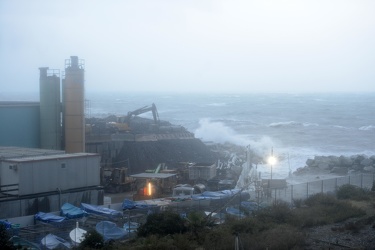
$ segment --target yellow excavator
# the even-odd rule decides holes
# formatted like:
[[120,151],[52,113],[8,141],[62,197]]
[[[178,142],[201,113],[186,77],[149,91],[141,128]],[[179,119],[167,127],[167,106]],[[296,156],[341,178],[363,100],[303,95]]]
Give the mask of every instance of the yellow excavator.
[[127,132],[131,130],[130,123],[130,122],[133,117],[146,112],[152,111],[154,123],[154,127],[159,125],[159,117],[157,109],[155,104],[154,103],[150,106],[145,106],[136,110],[132,111],[129,111],[127,115],[125,116],[121,116],[117,117],[117,122],[113,123],[110,124],[115,127],[116,127],[119,132]]

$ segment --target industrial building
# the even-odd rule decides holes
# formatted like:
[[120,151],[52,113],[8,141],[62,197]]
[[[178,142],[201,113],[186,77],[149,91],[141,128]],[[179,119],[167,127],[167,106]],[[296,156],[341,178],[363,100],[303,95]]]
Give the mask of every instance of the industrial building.
[[215,177],[216,175],[216,164],[214,164],[198,163],[191,166],[189,166],[189,179],[192,180],[209,180]]
[[21,216],[32,215],[40,211],[47,212],[60,210],[60,206],[65,203],[78,204],[82,202],[93,204],[103,204],[104,189],[100,186],[100,156],[96,154],[82,153],[67,154],[63,151],[12,147],[0,147],[0,219]]
[[66,202],[78,205],[82,202],[100,205],[103,201],[104,192],[100,184],[100,162],[101,158],[99,154],[85,152],[84,82],[84,61],[75,56],[71,56],[70,59],[65,60],[65,71],[60,85],[60,70],[43,67],[39,68],[40,74],[39,82],[40,102],[0,102],[0,171],[0,219],[5,218],[32,215],[40,211],[47,212],[60,210],[60,205]]
[[34,148],[39,148],[41,143],[40,142],[40,104],[37,102],[0,102],[0,146],[16,146]]

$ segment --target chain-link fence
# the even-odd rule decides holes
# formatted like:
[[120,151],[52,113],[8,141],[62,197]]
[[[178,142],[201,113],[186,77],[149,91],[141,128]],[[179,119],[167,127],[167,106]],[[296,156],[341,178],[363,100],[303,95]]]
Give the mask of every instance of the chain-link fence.
[[258,202],[263,202],[281,200],[288,202],[293,202],[294,200],[305,199],[312,195],[319,193],[328,193],[337,191],[338,188],[343,185],[348,184],[362,188],[367,189],[372,189],[375,178],[375,174],[358,174],[356,175],[351,175],[333,178],[331,179],[325,179],[319,180],[303,183],[291,185],[287,185],[286,188],[278,189],[268,189],[258,190],[251,193],[251,197],[254,197],[260,201]]

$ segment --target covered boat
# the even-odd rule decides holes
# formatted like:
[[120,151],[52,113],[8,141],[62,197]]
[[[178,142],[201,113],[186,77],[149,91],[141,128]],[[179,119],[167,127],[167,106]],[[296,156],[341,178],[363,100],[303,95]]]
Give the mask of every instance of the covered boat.
[[34,217],[35,219],[36,220],[48,223],[53,222],[61,222],[65,220],[67,218],[61,216],[55,215],[51,213],[38,212]]
[[111,218],[119,218],[123,216],[122,212],[116,210],[103,207],[95,205],[88,204],[84,203],[81,203],[81,206],[82,210],[86,212],[86,213],[99,215]]
[[31,242],[25,239],[21,238],[17,236],[10,237],[9,242],[10,240],[15,248],[15,249],[19,249],[36,250],[40,250],[40,247],[38,245]]
[[122,204],[122,209],[125,210],[139,209],[143,209],[152,207],[156,207],[158,205],[152,204],[148,204],[142,201],[134,201],[127,199],[125,199]]
[[87,215],[87,213],[80,208],[73,205],[69,203],[66,203],[62,205],[61,210],[61,215],[66,217],[70,219],[77,218],[81,218]]
[[226,213],[233,216],[240,218],[243,218],[247,216],[240,210],[236,208],[232,207],[227,207],[226,209]]
[[108,221],[102,221],[98,223],[97,223],[95,228],[98,233],[102,235],[105,241],[111,240],[115,240],[120,239],[126,236],[128,233],[125,229],[118,227],[115,223]]
[[210,200],[210,205],[216,206],[219,205],[224,204],[228,201],[231,201],[232,203],[236,203],[236,202],[248,200],[250,197],[249,193],[241,191],[240,189],[229,189],[231,190],[211,191],[206,191],[201,194],[195,195],[193,195],[193,200]]
[[42,238],[41,243],[43,247],[44,250],[44,248],[49,249],[68,249],[72,248],[72,245],[67,241],[53,234],[49,234]]

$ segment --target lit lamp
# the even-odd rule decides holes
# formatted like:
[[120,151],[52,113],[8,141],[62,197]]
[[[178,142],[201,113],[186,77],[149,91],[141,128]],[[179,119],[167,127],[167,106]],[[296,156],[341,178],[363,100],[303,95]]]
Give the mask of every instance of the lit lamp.
[[271,155],[268,159],[268,163],[271,165],[271,181],[272,179],[272,170],[274,163],[275,165],[277,161],[276,157],[273,156],[273,149],[272,147]]

